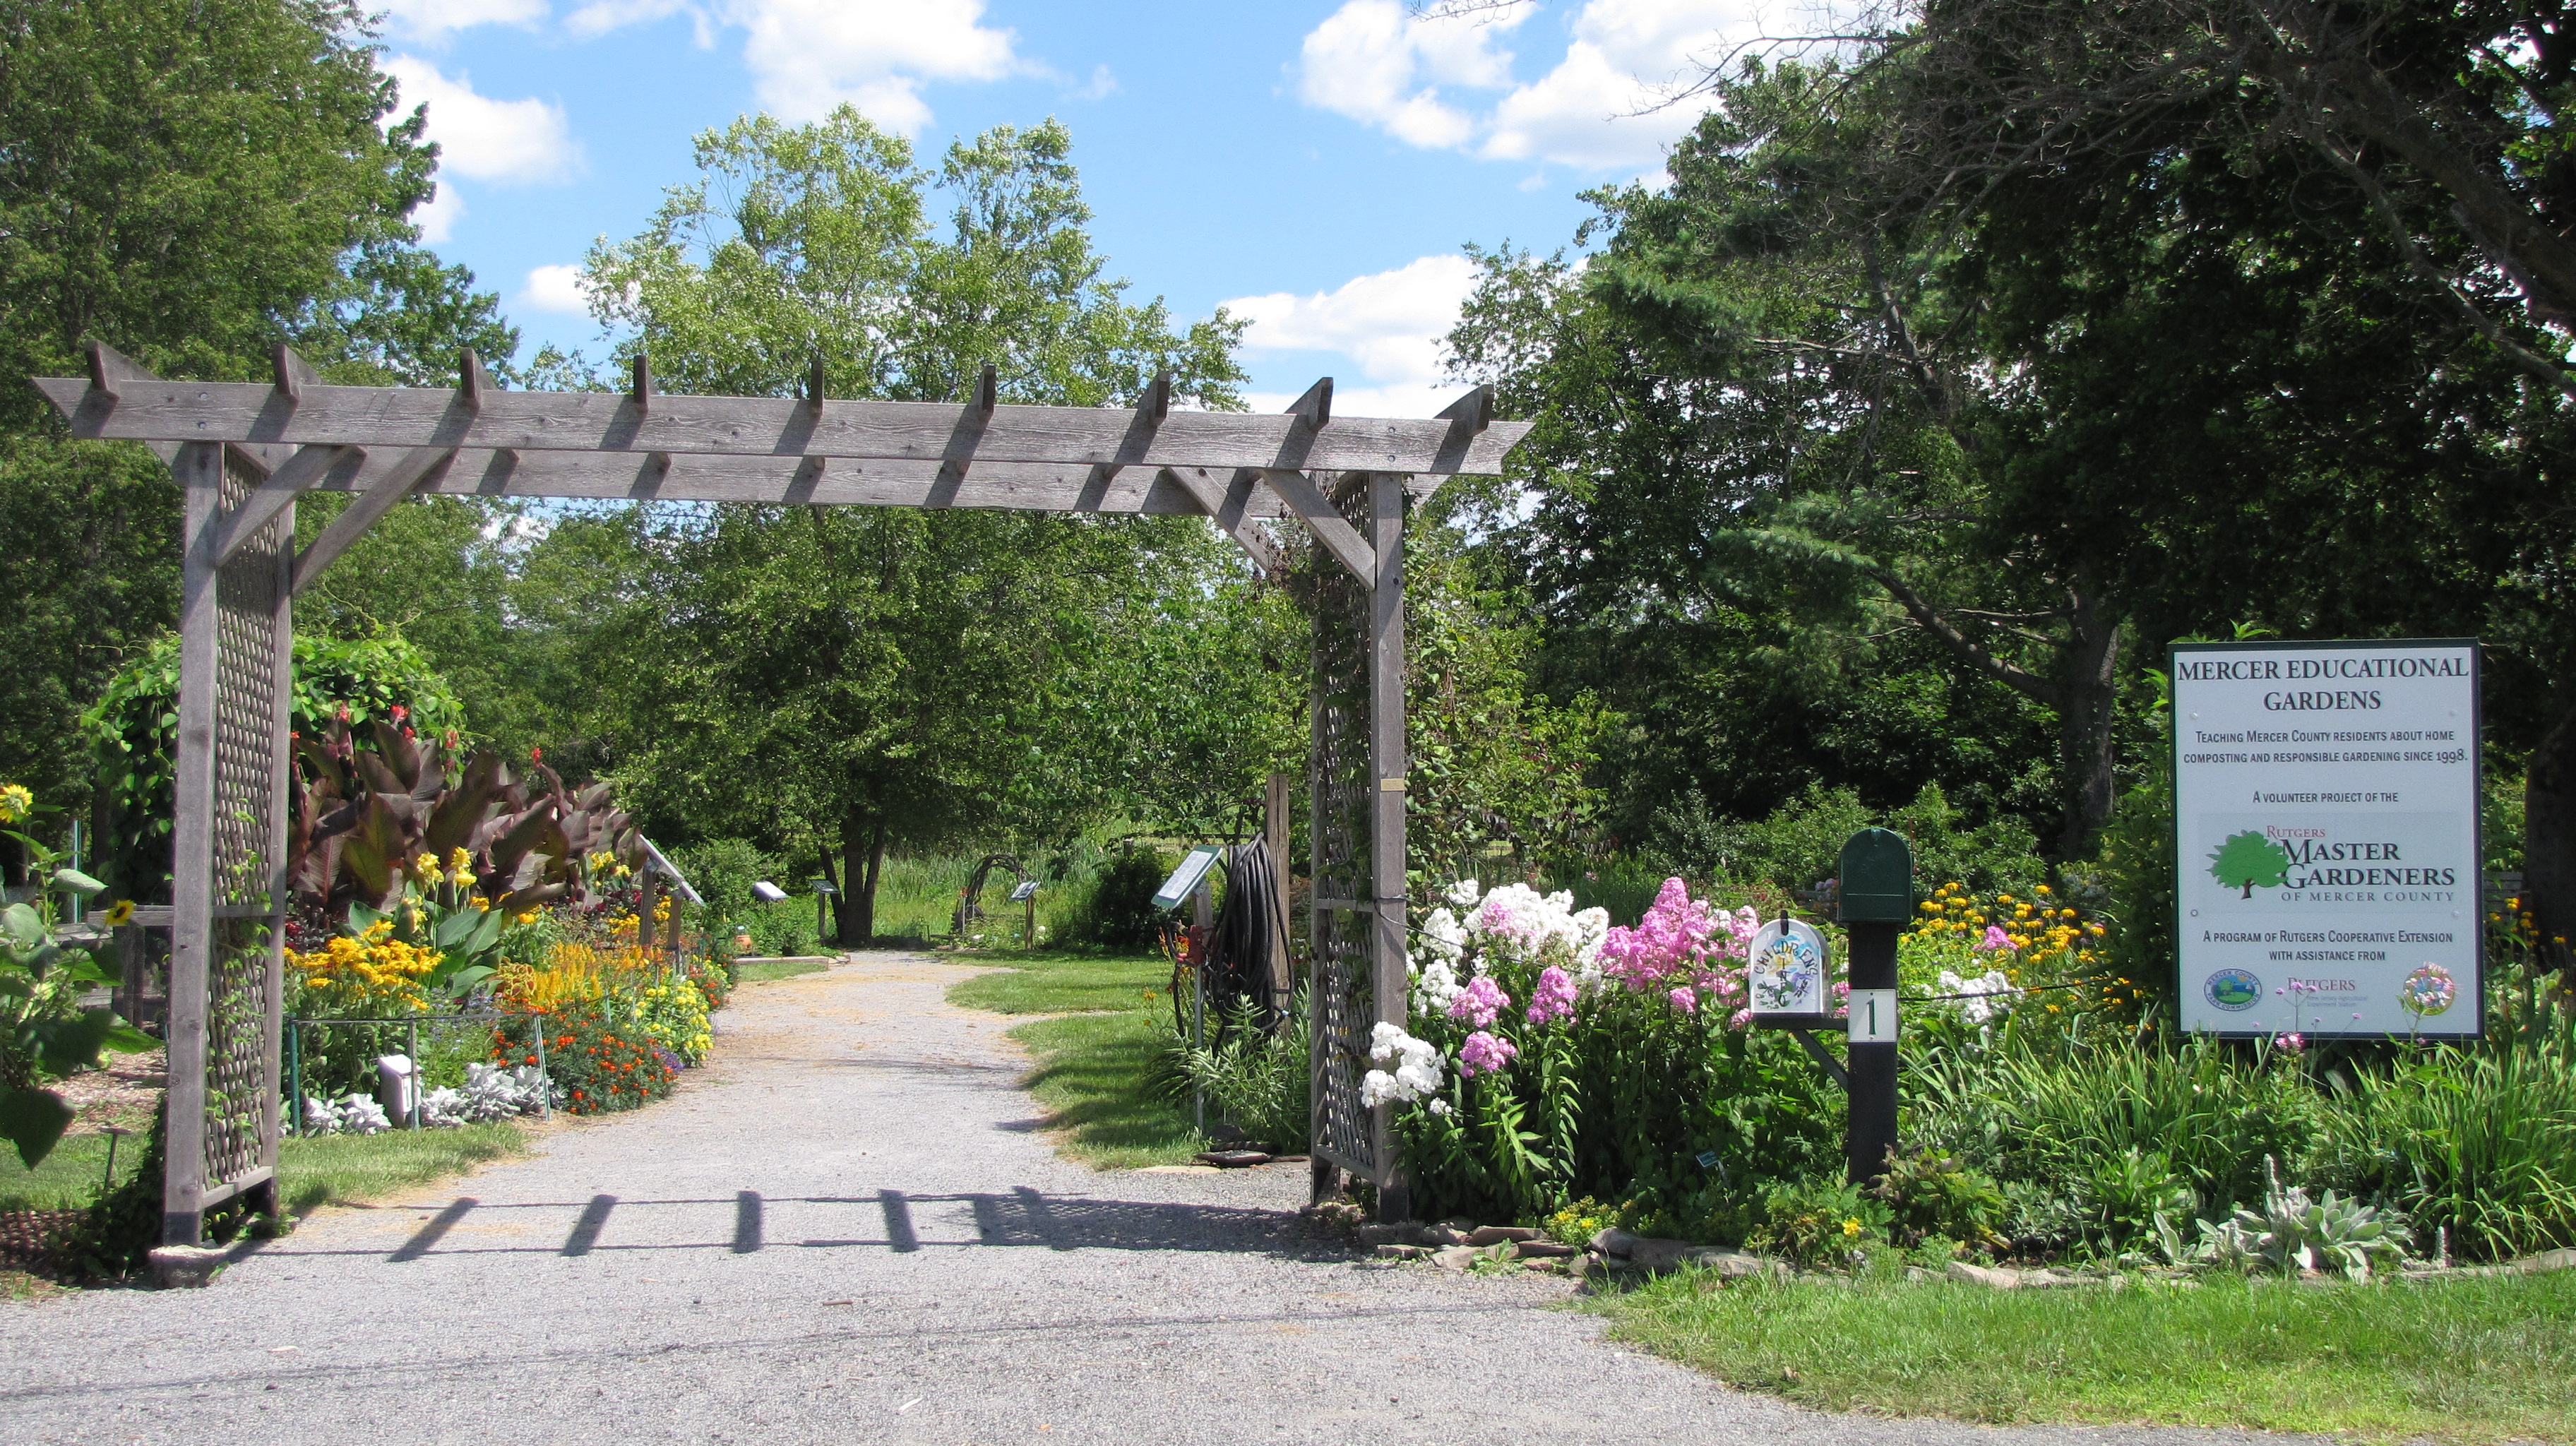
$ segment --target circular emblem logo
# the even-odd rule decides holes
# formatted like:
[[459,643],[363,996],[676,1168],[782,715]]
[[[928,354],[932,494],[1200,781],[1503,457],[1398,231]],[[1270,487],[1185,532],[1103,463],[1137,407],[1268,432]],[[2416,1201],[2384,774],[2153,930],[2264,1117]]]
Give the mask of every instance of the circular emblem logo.
[[2261,982],[2254,974],[2242,969],[2231,968],[2221,970],[2209,976],[2204,985],[2205,994],[2212,1005],[2221,1010],[2236,1012],[2252,1008],[2262,997]]
[[2447,1011],[2457,999],[2457,988],[2452,976],[2438,964],[2427,962],[2408,975],[2399,990],[2400,1004],[2418,1017],[2437,1016]]

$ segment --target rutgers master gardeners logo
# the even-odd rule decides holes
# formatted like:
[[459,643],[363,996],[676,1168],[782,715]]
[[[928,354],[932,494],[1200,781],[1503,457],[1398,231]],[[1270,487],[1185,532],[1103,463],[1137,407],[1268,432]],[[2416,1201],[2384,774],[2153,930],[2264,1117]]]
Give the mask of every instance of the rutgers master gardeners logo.
[[2243,969],[2227,968],[2210,975],[2204,985],[2205,995],[2213,1006],[2224,1011],[2239,1012],[2250,1008],[2260,1000],[2262,992],[2261,982],[2256,976]]
[[2229,836],[2210,857],[2210,873],[2224,886],[2241,888],[2241,897],[2250,899],[2253,887],[2277,888],[2286,881],[2294,860],[2281,844],[2262,833],[2249,830]]

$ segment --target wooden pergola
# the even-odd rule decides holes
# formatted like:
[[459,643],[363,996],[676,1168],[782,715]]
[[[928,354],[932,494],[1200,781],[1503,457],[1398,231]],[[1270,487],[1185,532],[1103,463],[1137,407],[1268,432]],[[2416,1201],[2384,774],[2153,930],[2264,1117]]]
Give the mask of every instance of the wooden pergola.
[[[1266,571],[1282,566],[1269,524],[1295,519],[1334,562],[1315,565],[1310,848],[1315,1157],[1377,1182],[1382,1210],[1401,1216],[1405,1195],[1386,1111],[1359,1102],[1372,1025],[1406,1018],[1403,528],[1409,500],[1457,474],[1494,474],[1529,424],[1494,421],[1490,390],[1478,388],[1431,420],[1336,417],[1328,378],[1280,415],[1173,410],[1166,377],[1132,410],[1003,405],[990,366],[965,403],[862,402],[824,396],[819,363],[801,397],[713,397],[658,393],[640,357],[625,393],[503,392],[468,351],[455,390],[329,386],[282,346],[269,384],[169,381],[92,342],[87,377],[34,379],[80,438],[150,442],[185,490],[168,1045],[167,1245],[199,1244],[206,1210],[248,1194],[273,1206],[279,1131],[293,599],[392,506],[413,494],[1208,515]],[[356,492],[357,498],[300,553],[293,547],[295,501],[310,491]]]

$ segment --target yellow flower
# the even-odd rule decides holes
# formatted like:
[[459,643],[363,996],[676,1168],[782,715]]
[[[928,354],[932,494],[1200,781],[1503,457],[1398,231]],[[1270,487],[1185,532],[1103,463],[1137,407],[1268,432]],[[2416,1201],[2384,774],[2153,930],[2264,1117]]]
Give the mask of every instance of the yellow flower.
[[134,900],[122,899],[110,906],[103,915],[103,923],[110,928],[122,927],[130,922],[136,907]]
[[0,823],[13,823],[21,821],[28,817],[34,806],[34,798],[31,790],[22,784],[12,783],[0,786]]
[[2051,890],[2048,885],[2042,884],[2037,886],[2036,892],[2043,895],[2051,894]]
[[1842,1223],[1843,1234],[1848,1238],[1858,1236],[1862,1230],[1862,1223],[1856,1218],[1847,1218]]

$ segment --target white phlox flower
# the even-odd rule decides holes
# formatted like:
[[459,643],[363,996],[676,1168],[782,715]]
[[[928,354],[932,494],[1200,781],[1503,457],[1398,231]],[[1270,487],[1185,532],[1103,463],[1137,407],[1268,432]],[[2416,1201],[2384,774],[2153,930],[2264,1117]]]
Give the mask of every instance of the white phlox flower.
[[1413,1000],[1414,1013],[1421,1015],[1439,1015],[1446,1012],[1463,987],[1452,964],[1445,959],[1433,958],[1419,970]]
[[1460,909],[1468,909],[1474,907],[1480,896],[1481,885],[1475,879],[1465,879],[1456,882],[1446,891],[1444,897],[1451,906]]
[[1467,933],[1464,925],[1450,909],[1444,907],[1434,909],[1421,925],[1420,934],[1426,948],[1451,960],[1459,959],[1467,942]]
[[1410,1101],[1436,1093],[1442,1082],[1441,1061],[1437,1047],[1410,1035],[1394,1025],[1381,1021],[1372,1030],[1371,1058],[1383,1063],[1400,1061],[1392,1072],[1374,1069],[1363,1074],[1362,1097],[1363,1105]]
[[1991,970],[1974,978],[1965,978],[1952,971],[1945,970],[1938,976],[1936,987],[1943,994],[1969,996],[1949,1001],[1958,1007],[1963,1018],[1969,1023],[1983,1025],[2009,1006],[2011,997],[2020,993],[2001,970]]

